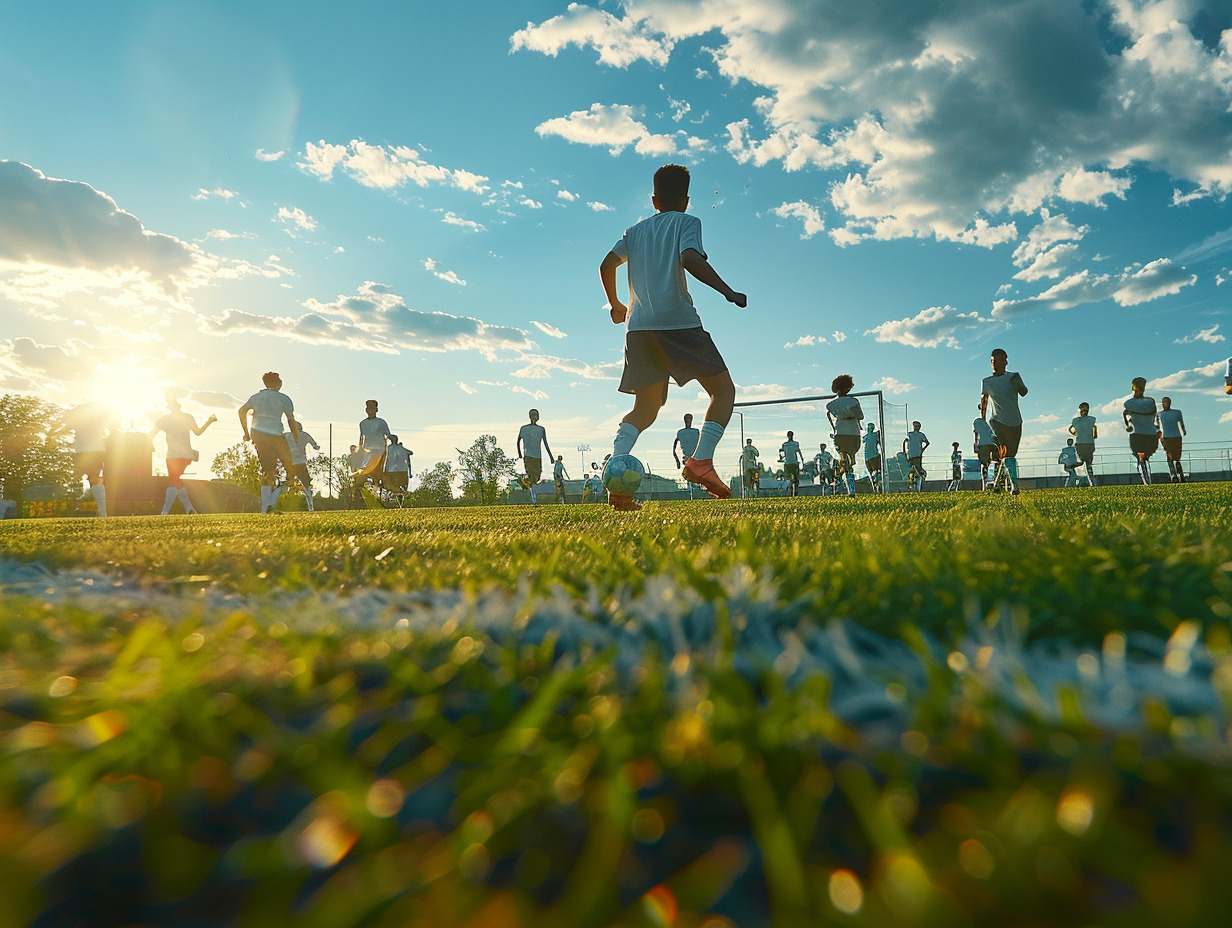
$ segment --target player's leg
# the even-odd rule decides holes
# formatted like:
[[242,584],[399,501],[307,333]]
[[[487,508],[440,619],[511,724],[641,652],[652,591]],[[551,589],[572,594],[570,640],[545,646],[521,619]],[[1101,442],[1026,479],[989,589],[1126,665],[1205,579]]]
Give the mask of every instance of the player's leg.
[[296,475],[302,489],[306,502],[308,511],[314,511],[314,505],[311,476],[306,463],[296,463],[294,466]]
[[725,370],[718,373],[697,378],[699,383],[711,398],[700,434],[698,444],[692,456],[685,462],[682,472],[687,482],[700,484],[710,496],[720,499],[731,498],[730,490],[715,471],[713,459],[717,445],[723,436],[734,406],[735,388],[729,372]]
[[88,485],[88,493],[94,499],[99,517],[107,517],[107,511],[106,490],[103,475],[105,456],[104,452],[89,452],[75,455],[75,468],[79,476],[84,477]]

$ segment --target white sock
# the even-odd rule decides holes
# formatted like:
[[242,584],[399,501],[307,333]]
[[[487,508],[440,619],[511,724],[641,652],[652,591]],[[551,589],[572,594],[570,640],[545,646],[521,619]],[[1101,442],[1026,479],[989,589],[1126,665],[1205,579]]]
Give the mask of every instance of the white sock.
[[269,501],[271,488],[263,484],[261,487],[261,513],[265,514],[269,506]]
[[311,489],[305,488],[303,492],[306,500],[308,512],[314,511],[313,495]]
[[705,460],[712,459],[718,442],[724,435],[725,427],[711,420],[706,420],[701,428],[699,440],[693,456],[695,460]]
[[160,515],[168,515],[173,504],[177,496],[177,489],[174,487],[169,487],[166,491],[165,498],[162,510]]
[[537,495],[535,490],[533,486],[529,489],[531,500],[533,504],[537,504]]
[[640,434],[639,430],[635,426],[623,421],[618,428],[613,445],[613,456],[623,454],[630,454]]
[[96,503],[97,510],[99,517],[107,517],[105,485],[92,486],[90,491]]
[[183,508],[185,513],[192,513],[196,511],[190,502],[186,487],[180,487],[177,492],[177,496]]

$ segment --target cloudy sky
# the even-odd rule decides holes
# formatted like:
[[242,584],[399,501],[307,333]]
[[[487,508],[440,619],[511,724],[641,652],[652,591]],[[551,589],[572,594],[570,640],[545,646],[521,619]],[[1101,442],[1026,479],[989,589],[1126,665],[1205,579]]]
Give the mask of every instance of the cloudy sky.
[[[1192,441],[1229,441],[1232,412],[1222,393],[1223,360],[1232,354],[1232,230],[1232,2],[1225,0],[670,0],[327,4],[127,1],[14,5],[0,34],[0,390],[32,392],[68,406],[90,394],[115,401],[140,426],[172,390],[192,412],[222,419],[202,440],[203,459],[240,436],[233,410],[276,368],[309,431],[343,451],[370,396],[425,467],[490,430],[509,451],[529,405],[540,408],[552,447],[576,474],[582,443],[600,457],[630,402],[616,392],[624,333],[609,322],[596,268],[626,227],[649,214],[650,175],[662,162],[684,162],[693,172],[692,202],[713,265],[750,303],[741,311],[695,283],[699,311],[728,362],[742,400],[826,393],[834,374],[851,372],[859,389],[884,389],[898,434],[904,403],[936,444],[967,440],[990,350],[1002,345],[1032,391],[1023,403],[1029,449],[1056,449],[1078,402],[1088,400],[1106,426],[1101,450],[1113,459],[1127,442],[1113,424],[1131,378],[1141,374],[1184,411]],[[695,386],[677,390],[637,453],[662,472],[682,413],[705,411]],[[808,448],[827,437],[804,411],[796,421],[750,416],[746,426],[765,452],[792,426]],[[735,461],[737,438],[719,449]]]

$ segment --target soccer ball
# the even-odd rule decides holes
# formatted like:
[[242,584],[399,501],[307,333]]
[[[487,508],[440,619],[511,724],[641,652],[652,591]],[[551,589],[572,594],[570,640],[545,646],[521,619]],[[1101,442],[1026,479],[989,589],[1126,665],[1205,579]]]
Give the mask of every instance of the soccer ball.
[[601,479],[604,486],[611,493],[622,495],[632,495],[640,486],[645,471],[641,461],[629,454],[621,454],[613,457],[609,460],[604,468]]

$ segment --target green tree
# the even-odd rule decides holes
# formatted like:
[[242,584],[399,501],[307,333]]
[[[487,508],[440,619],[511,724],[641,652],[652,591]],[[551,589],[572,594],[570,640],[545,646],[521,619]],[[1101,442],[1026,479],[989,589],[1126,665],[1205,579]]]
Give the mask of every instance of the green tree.
[[349,463],[345,454],[331,458],[325,454],[308,458],[308,469],[313,481],[315,493],[323,497],[331,494],[335,498],[340,499],[349,498],[353,484],[353,477]]
[[263,479],[259,461],[249,442],[240,442],[225,449],[214,457],[210,466],[210,471],[221,480],[231,483],[252,494],[259,494]]
[[463,478],[463,493],[474,498],[481,505],[492,504],[499,500],[502,488],[500,483],[515,473],[515,464],[498,445],[495,435],[485,434],[479,436],[466,452],[459,449],[459,463]]
[[454,502],[453,484],[457,474],[450,462],[445,461],[437,463],[420,477],[420,486],[410,493],[411,503],[416,506],[432,507],[447,506]]
[[73,486],[73,464],[69,438],[69,430],[64,422],[62,408],[29,395],[8,394],[0,398],[0,479],[4,481],[5,497],[19,502],[24,499],[27,488],[35,486],[51,486],[67,490]]

